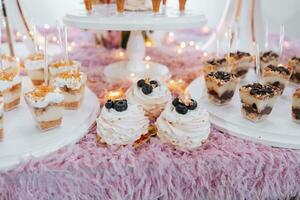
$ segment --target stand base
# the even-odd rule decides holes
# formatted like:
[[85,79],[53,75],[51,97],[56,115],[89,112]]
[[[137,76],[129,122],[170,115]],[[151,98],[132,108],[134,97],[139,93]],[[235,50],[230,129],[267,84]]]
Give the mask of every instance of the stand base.
[[141,78],[151,77],[152,78],[158,78],[164,80],[168,80],[171,76],[167,66],[157,63],[144,61],[145,68],[146,69],[140,72],[133,72],[128,70],[127,67],[127,61],[120,61],[122,62],[117,62],[109,65],[104,69],[104,73],[106,81],[109,83],[113,83],[120,82],[126,80],[132,81],[136,81]]

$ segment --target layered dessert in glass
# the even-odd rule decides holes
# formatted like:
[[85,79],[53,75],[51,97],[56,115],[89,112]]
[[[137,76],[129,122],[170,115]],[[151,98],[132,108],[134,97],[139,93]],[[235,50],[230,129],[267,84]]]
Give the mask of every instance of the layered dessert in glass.
[[80,69],[81,65],[80,63],[74,60],[59,60],[54,62],[53,62],[49,64],[49,69],[50,79],[54,78],[57,74],[64,72],[78,70]]
[[211,72],[219,71],[230,72],[232,71],[232,68],[228,63],[225,57],[220,59],[212,59],[205,62],[203,67],[203,71],[205,75],[210,73]]
[[14,57],[3,54],[1,56],[1,63],[0,67],[1,71],[9,72],[10,73],[17,74],[19,73],[19,69],[20,65],[19,61],[15,58]]
[[39,53],[35,54],[32,54],[27,57],[24,62],[24,66],[26,71],[32,82],[34,86],[37,86],[43,84],[45,80],[44,78],[45,60],[44,60],[45,58],[43,53]]
[[261,53],[260,56],[260,62],[261,72],[264,68],[265,67],[271,65],[275,66],[279,65],[279,55],[276,53],[272,51],[266,51],[268,52]]
[[254,61],[253,57],[250,53],[238,51],[234,53],[230,53],[230,57],[229,62],[232,67],[232,73],[238,78],[244,79],[246,76],[248,72],[249,68],[255,67],[254,66]]
[[292,68],[292,74],[290,80],[295,83],[300,83],[300,57],[297,57],[295,56],[291,58],[288,62],[288,66]]

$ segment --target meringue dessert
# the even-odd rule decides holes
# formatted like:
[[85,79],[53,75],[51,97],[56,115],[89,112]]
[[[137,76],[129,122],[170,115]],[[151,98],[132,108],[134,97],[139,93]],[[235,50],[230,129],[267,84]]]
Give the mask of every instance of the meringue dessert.
[[230,57],[229,62],[232,67],[232,73],[238,78],[244,79],[246,76],[248,72],[249,68],[254,67],[254,60],[250,53],[238,51],[234,53],[230,53]]
[[44,79],[44,75],[45,61],[44,54],[40,53],[36,53],[38,54],[32,54],[27,57],[24,62],[24,66],[26,71],[32,82],[34,86],[37,86],[43,84],[45,80]]
[[148,11],[152,9],[152,4],[151,0],[126,0],[125,3],[125,10],[132,11]]
[[200,146],[204,140],[206,140],[210,132],[210,127],[209,114],[205,109],[198,106],[196,101],[192,99],[180,98],[175,98],[172,103],[168,103],[165,109],[157,120],[156,124],[158,131],[158,135],[163,142],[170,143],[177,146],[191,149]]
[[283,93],[284,89],[288,83],[291,75],[291,71],[292,71],[289,67],[281,66],[282,65],[277,66],[269,65],[263,69],[262,74],[262,82],[265,84],[271,84],[279,88],[280,92],[280,96]]
[[234,75],[228,72],[220,71],[216,71],[218,72],[212,72],[206,75],[205,78],[206,85],[207,89],[208,99],[213,103],[217,105],[223,105],[229,103],[233,96],[237,85],[239,81],[238,80]]
[[230,72],[232,71],[232,67],[229,65],[228,64],[226,58],[221,58],[223,59],[212,59],[205,62],[203,68],[204,75],[206,75],[210,73],[210,72],[221,71]]
[[143,109],[140,105],[128,103],[126,99],[114,100],[116,101],[108,100],[106,103],[104,108],[103,108],[99,117],[97,120],[97,135],[101,138],[101,142],[111,145],[129,145],[134,144],[134,142],[140,139],[143,135],[147,134],[149,125],[149,121],[145,115]]
[[292,100],[292,117],[295,122],[300,123],[300,88],[296,90],[293,95]]
[[87,80],[86,75],[78,70],[75,71],[63,72],[57,75],[51,82],[52,85],[59,88],[64,96],[64,102],[63,102],[65,109],[78,109],[84,97],[85,85]]
[[269,52],[262,53],[260,56],[260,63],[261,71],[266,67],[270,65],[277,66],[279,63],[279,55],[276,53],[272,51],[267,51]]
[[290,80],[295,83],[300,83],[300,57],[297,57],[295,56],[291,58],[288,62],[288,66],[292,68],[292,74]]
[[10,72],[8,73],[18,74],[19,72],[19,67],[20,65],[17,59],[13,57],[3,54],[1,56],[1,62],[2,62],[0,66],[1,66],[0,69],[1,71]]
[[0,142],[3,138],[4,132],[4,128],[3,124],[5,123],[3,123],[4,111],[4,101],[2,97],[0,97]]
[[4,110],[7,111],[11,110],[15,108],[20,104],[21,88],[22,88],[21,79],[19,76],[12,72],[10,72],[0,71],[0,92],[1,92],[3,96],[4,106]]
[[164,82],[155,80],[151,80],[148,78],[144,79],[142,79],[137,82],[137,84],[134,84],[127,90],[126,95],[128,99],[130,102],[138,104],[142,106],[150,120],[155,120],[160,114],[168,102],[171,101],[172,97],[170,91],[169,91],[167,86]]
[[46,131],[60,126],[62,122],[64,108],[63,103],[64,97],[58,88],[51,86],[41,85],[34,88],[30,91],[25,94],[25,100],[30,110],[38,124],[39,128],[43,131]]
[[49,66],[50,78],[54,78],[57,74],[64,72],[78,70],[81,66],[82,65],[78,62],[73,60],[64,61],[66,60],[58,60],[60,61],[52,62]]
[[249,84],[241,87],[239,91],[240,91],[240,97],[242,105],[241,112],[243,116],[244,117],[249,120],[255,122],[260,121],[266,118],[271,112],[273,108],[274,104],[276,100],[279,95],[278,89],[272,85],[263,85],[259,83],[252,83],[254,84]]

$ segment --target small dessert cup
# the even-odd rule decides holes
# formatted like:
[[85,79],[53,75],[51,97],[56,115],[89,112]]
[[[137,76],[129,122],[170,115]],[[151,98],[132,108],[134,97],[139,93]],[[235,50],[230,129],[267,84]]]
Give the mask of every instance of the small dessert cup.
[[292,74],[290,80],[295,83],[299,84],[300,82],[300,57],[297,57],[295,56],[291,58],[288,62],[288,66],[292,68]]
[[34,86],[37,86],[43,84],[45,80],[44,79],[44,69],[45,67],[44,54],[40,53],[36,53],[38,54],[33,54],[27,57],[24,62],[24,66],[26,71],[32,82]]
[[205,62],[203,68],[204,75],[206,75],[212,72],[221,71],[230,72],[232,71],[232,67],[229,65],[228,64],[226,58],[223,58],[219,59],[212,59]]
[[2,56],[1,54],[1,63],[0,67],[1,65],[0,70],[3,71],[10,73],[17,74],[19,73],[19,69],[20,65],[17,59],[13,57],[9,56],[3,54]]
[[246,76],[248,72],[249,68],[254,67],[254,60],[250,53],[238,51],[235,53],[230,53],[230,58],[229,62],[232,68],[232,72],[237,78],[244,79]]
[[50,63],[49,67],[50,79],[50,80],[56,76],[58,74],[64,72],[78,70],[80,69],[81,65],[80,63],[74,60],[70,60],[66,61],[64,60],[60,60],[58,61],[57,61]]
[[262,53],[260,56],[260,68],[261,72],[263,71],[264,67],[266,67],[270,65],[276,66],[279,65],[279,55],[276,53],[272,51],[267,51],[269,52]]
[[300,88],[296,90],[293,95],[292,100],[292,118],[295,122],[300,123]]

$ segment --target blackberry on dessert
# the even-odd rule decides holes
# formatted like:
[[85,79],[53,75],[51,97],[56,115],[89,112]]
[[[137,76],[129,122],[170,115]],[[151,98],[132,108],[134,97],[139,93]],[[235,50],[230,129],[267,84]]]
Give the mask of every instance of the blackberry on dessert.
[[183,114],[188,114],[186,113],[190,110],[195,110],[197,107],[197,101],[193,99],[187,98],[176,97],[172,102],[172,105],[176,108],[174,109],[178,112],[176,113]]
[[300,83],[300,57],[297,57],[296,56],[292,57],[288,62],[288,66],[292,69],[292,74],[290,80],[295,83]]
[[296,90],[293,95],[292,100],[292,117],[295,122],[300,123],[300,88]]
[[152,93],[153,89],[159,86],[158,82],[154,80],[151,80],[148,78],[144,79],[142,79],[137,82],[137,85],[140,89],[141,87],[142,92],[146,95],[148,95]]
[[117,112],[121,112],[126,111],[128,107],[127,100],[125,99],[121,99],[119,100],[114,100],[116,101],[110,100],[108,100],[105,104],[106,109],[111,110],[109,109],[113,109],[117,111]]

